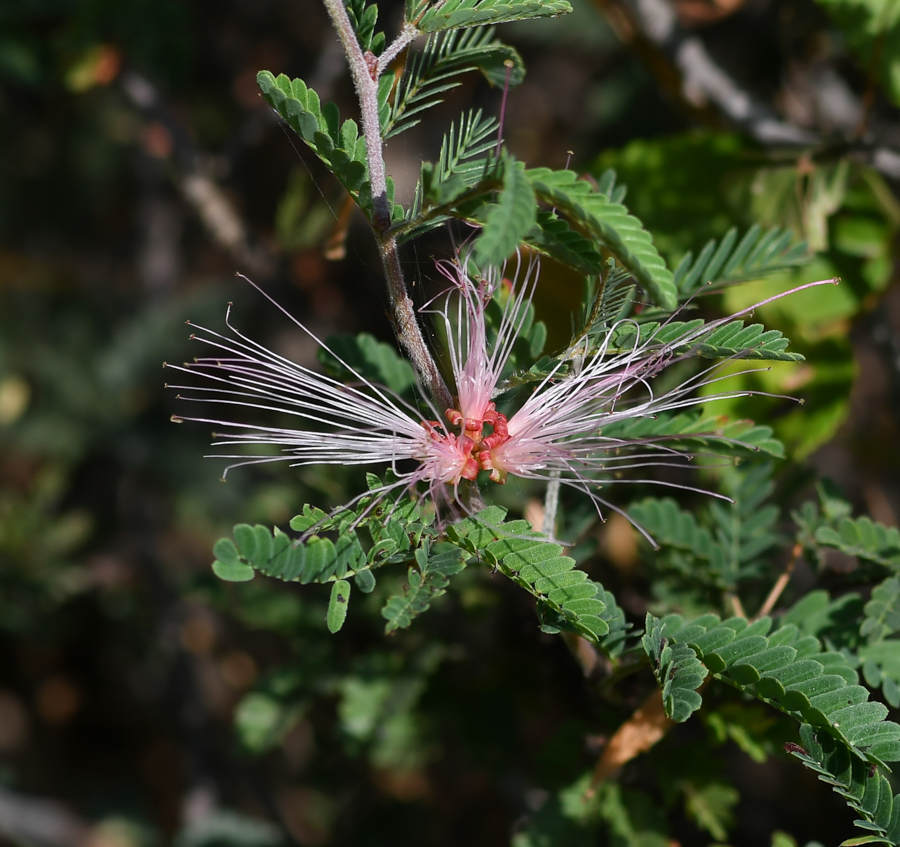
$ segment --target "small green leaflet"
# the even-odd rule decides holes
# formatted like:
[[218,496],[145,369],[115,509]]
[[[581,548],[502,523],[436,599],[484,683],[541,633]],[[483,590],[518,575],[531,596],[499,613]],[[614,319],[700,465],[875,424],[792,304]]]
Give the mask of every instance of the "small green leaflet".
[[350,583],[345,580],[338,580],[333,583],[326,619],[327,627],[331,633],[336,633],[341,629],[347,616],[348,606],[351,589]]

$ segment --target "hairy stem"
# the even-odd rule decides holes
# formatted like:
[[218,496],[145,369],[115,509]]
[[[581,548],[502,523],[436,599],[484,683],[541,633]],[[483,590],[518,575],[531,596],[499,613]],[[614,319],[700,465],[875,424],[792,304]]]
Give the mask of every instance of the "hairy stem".
[[412,24],[407,22],[403,26],[400,33],[397,37],[390,45],[386,47],[382,55],[378,57],[376,77],[381,75],[388,66],[413,40],[421,34],[417,28]]
[[377,240],[386,276],[393,326],[400,342],[405,349],[423,385],[441,409],[452,408],[452,398],[421,332],[413,304],[408,294],[399,258],[396,238],[388,232],[391,221],[391,211],[387,193],[387,178],[383,156],[383,146],[377,97],[377,70],[373,73],[355,34],[343,0],[322,0],[343,45],[359,102],[362,128],[366,144],[368,170],[375,218],[371,223]]
[[396,239],[376,232],[386,276],[391,307],[391,318],[396,334],[404,347],[423,385],[435,401],[440,412],[454,407],[453,400],[434,359],[421,333],[413,303],[408,296],[400,262]]

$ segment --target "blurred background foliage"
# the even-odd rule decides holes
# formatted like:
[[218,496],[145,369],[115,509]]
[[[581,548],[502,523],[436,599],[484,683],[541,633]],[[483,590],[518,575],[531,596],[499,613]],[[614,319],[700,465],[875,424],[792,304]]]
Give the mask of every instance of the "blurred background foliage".
[[[794,844],[790,832],[829,843],[852,834],[847,810],[779,750],[789,732],[778,717],[711,687],[705,717],[682,726],[602,791],[596,840],[561,828],[553,804],[579,804],[578,786],[553,796],[591,766],[609,735],[641,701],[641,687],[622,684],[611,699],[558,638],[539,634],[528,596],[470,569],[413,629],[384,638],[379,610],[390,581],[356,607],[339,638],[325,633],[325,596],[295,585],[223,584],[209,570],[211,543],[238,520],[284,525],[305,501],[335,506],[359,479],[350,469],[240,470],[222,485],[202,428],[174,427],[160,363],[188,356],[185,318],[216,328],[230,299],[240,328],[300,362],[313,363],[316,351],[234,271],[247,273],[319,335],[364,331],[391,341],[375,248],[358,222],[344,220],[344,198],[259,98],[254,77],[261,68],[301,77],[349,114],[353,94],[326,14],[313,0],[4,0],[0,13],[0,839],[47,847],[354,845],[531,845]],[[669,30],[660,40],[628,0],[576,0],[574,14],[560,20],[509,26],[503,36],[525,55],[529,75],[509,97],[507,141],[529,165],[573,166],[596,177],[611,166],[629,190],[626,200],[672,263],[737,225],[788,226],[817,252],[808,268],[724,292],[722,309],[739,309],[799,280],[841,276],[843,285],[766,306],[759,317],[789,336],[808,361],[743,378],[749,386],[804,397],[803,409],[754,397],[734,402],[732,412],[771,424],[792,457],[782,502],[801,496],[814,471],[835,478],[858,508],[893,526],[900,506],[900,300],[895,269],[900,222],[899,5],[873,0],[653,0]],[[635,621],[642,618],[652,595],[628,525],[612,520],[577,548]],[[399,193],[409,197],[421,158],[433,154],[446,123],[436,116],[387,147]],[[554,339],[563,337],[581,293],[579,282],[548,266],[537,303]],[[497,112],[499,93],[471,78],[439,112],[447,121],[469,104]],[[434,242],[409,251],[405,261],[427,283]],[[707,57],[706,77],[693,75],[683,47]],[[521,508],[535,492],[507,487],[507,505]],[[567,511],[567,530],[584,527],[591,515]],[[732,95],[703,86],[726,73]],[[400,7],[384,1],[381,19],[399,20]],[[750,111],[735,113],[730,96],[743,96]],[[794,580],[801,590],[812,578],[801,565]]]

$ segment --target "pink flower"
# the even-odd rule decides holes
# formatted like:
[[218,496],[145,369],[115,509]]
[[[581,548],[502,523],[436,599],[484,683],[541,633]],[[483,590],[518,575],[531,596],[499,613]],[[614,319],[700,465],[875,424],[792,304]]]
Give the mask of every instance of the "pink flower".
[[[254,445],[277,447],[277,455],[253,456],[226,453],[221,457],[238,460],[228,467],[288,460],[292,466],[323,464],[389,466],[397,477],[375,493],[377,497],[397,488],[440,503],[456,499],[460,480],[475,480],[483,470],[498,484],[511,475],[527,479],[556,479],[589,495],[598,507],[606,502],[596,493],[599,486],[618,481],[617,472],[650,466],[682,465],[687,456],[668,444],[665,437],[625,440],[603,434],[614,423],[679,410],[748,392],[727,391],[700,398],[695,389],[724,380],[717,363],[661,394],[654,391],[654,378],[669,366],[690,356],[690,346],[722,325],[752,311],[755,306],[719,320],[695,326],[670,345],[659,340],[661,328],[643,340],[634,321],[624,320],[609,330],[597,348],[587,353],[570,350],[509,415],[496,411],[495,400],[514,345],[525,324],[538,276],[538,261],[518,258],[516,280],[504,280],[503,269],[490,269],[475,281],[460,261],[438,263],[438,268],[453,283],[440,309],[433,310],[446,331],[449,361],[456,387],[456,407],[440,413],[429,404],[431,418],[384,387],[368,382],[297,320],[290,319],[357,378],[359,386],[349,386],[297,364],[250,340],[231,325],[230,307],[225,319],[230,336],[199,327],[192,337],[211,348],[214,354],[174,368],[202,379],[201,386],[172,386],[190,392],[183,400],[224,405],[232,409],[259,409],[294,416],[304,428],[283,428],[202,417],[176,418],[213,424],[228,431],[216,436],[215,446]],[[614,332],[630,323],[635,329],[633,346],[625,352],[610,351]],[[490,342],[486,309],[494,298],[503,304],[498,328]],[[798,287],[795,291],[837,280],[825,280]]]
[[[517,279],[512,282],[504,279],[505,268],[488,268],[476,283],[465,266],[458,261],[437,263],[438,270],[453,284],[446,296],[444,308],[436,312],[443,323],[448,341],[448,351],[456,389],[457,407],[445,413],[453,426],[461,426],[464,433],[479,440],[485,423],[493,424],[497,417],[492,397],[523,325],[538,277],[539,263],[533,255],[527,262],[517,255]],[[505,282],[506,288],[502,316],[493,345],[489,345],[485,312],[489,303],[501,290]],[[455,320],[451,319],[455,302]]]
[[[703,324],[677,339],[677,348],[689,352],[675,353],[675,347],[656,340],[662,328],[642,342],[636,323],[634,348],[622,353],[609,353],[609,345],[615,331],[629,320],[611,328],[597,350],[575,364],[571,373],[562,373],[563,360],[538,385],[509,418],[497,413],[492,433],[479,439],[475,451],[480,467],[489,471],[492,480],[503,484],[508,474],[529,479],[557,479],[589,495],[598,506],[605,502],[595,493],[598,485],[621,481],[660,483],[656,480],[617,479],[613,476],[620,471],[651,466],[668,466],[691,457],[667,445],[667,437],[629,441],[603,435],[604,429],[626,419],[653,417],[722,399],[759,392],[729,391],[698,398],[695,390],[702,385],[711,385],[730,377],[720,375],[721,364],[712,365],[661,395],[654,391],[653,380],[661,371],[690,356],[690,345],[725,324],[778,297],[837,280],[823,280],[803,285],[725,318]],[[673,487],[696,489],[668,482],[660,482]]]
[[462,478],[473,479],[480,469],[472,453],[475,442],[464,433],[458,435],[436,420],[424,420],[418,410],[386,388],[371,384],[296,319],[293,323],[336,359],[359,380],[359,387],[347,385],[289,360],[246,337],[231,324],[231,305],[226,314],[227,335],[194,325],[193,339],[209,347],[213,353],[180,366],[166,363],[166,367],[199,377],[202,384],[168,386],[190,393],[178,395],[181,400],[226,406],[231,410],[262,410],[293,416],[302,428],[286,428],[234,421],[228,418],[174,416],[172,420],[202,422],[226,429],[214,435],[213,447],[258,445],[277,447],[277,455],[216,454],[219,458],[236,459],[224,472],[243,465],[287,461],[292,467],[321,464],[377,466],[390,466],[397,478],[376,493],[382,495],[395,488],[410,491],[425,483],[425,495],[437,501],[445,500],[448,485],[454,489]]

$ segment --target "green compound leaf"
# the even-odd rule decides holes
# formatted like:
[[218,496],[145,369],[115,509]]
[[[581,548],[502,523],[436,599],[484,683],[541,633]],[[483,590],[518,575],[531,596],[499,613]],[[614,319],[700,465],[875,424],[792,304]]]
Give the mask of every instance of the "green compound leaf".
[[482,26],[535,18],[557,16],[571,12],[572,6],[565,0],[447,0],[447,2],[431,4],[421,16],[411,21],[420,32],[427,33],[465,27]]
[[346,619],[351,589],[350,583],[344,580],[338,580],[333,583],[326,618],[327,628],[333,634],[341,629]]
[[[796,626],[788,624],[770,633],[772,621],[766,617],[751,623],[741,617],[721,621],[712,614],[686,623],[676,614],[663,619],[665,636],[670,644],[686,644],[694,650],[703,665],[719,678],[789,715],[801,723],[815,728],[819,738],[832,737],[850,759],[855,759],[866,766],[900,760],[900,725],[884,720],[888,710],[881,703],[868,701],[869,691],[858,684],[858,677],[842,654],[824,651],[818,639],[801,635]],[[650,631],[651,644],[655,634]]]
[[630,507],[627,515],[649,533],[657,544],[689,552],[694,557],[706,562],[713,573],[724,574],[726,557],[725,551],[708,530],[699,525],[693,513],[680,508],[676,501],[670,498],[657,499],[649,498]]
[[900,708],[900,639],[892,638],[900,629],[900,579],[891,576],[872,590],[871,598],[864,608],[864,618],[859,630],[860,637],[866,641],[858,648],[858,655],[862,665],[862,672],[867,684],[873,688],[881,688],[885,699],[893,708]]
[[452,203],[470,189],[474,188],[487,174],[489,163],[487,152],[496,148],[497,121],[491,117],[484,117],[479,109],[461,117],[458,124],[452,124],[449,131],[444,137],[437,163],[423,162],[413,201],[407,210],[405,222],[398,232],[398,239],[404,241],[442,224],[454,211]]
[[499,265],[518,248],[535,223],[536,217],[535,194],[525,174],[524,166],[506,156],[504,163],[503,185],[497,203],[488,207],[482,232],[475,244],[474,251],[475,260],[480,266]]
[[544,210],[538,212],[535,226],[527,236],[526,242],[539,252],[592,277],[602,271],[602,259],[591,240],[575,230],[566,221],[550,211]]
[[767,274],[797,266],[809,261],[809,250],[806,242],[794,242],[791,231],[775,227],[765,232],[759,225],[753,225],[737,244],[737,228],[730,229],[719,243],[712,239],[703,247],[695,262],[690,251],[684,256],[674,271],[674,283],[682,295],[693,293],[704,284],[714,284],[759,278]]
[[624,206],[611,200],[608,195],[594,190],[590,183],[579,179],[574,171],[554,171],[544,168],[525,171],[537,197],[578,226],[587,230],[602,248],[609,251],[621,265],[628,269],[657,305],[671,311],[677,307],[677,291],[671,274],[653,243],[651,236]]
[[631,274],[625,269],[618,266],[613,258],[606,261],[606,272],[602,275],[598,287],[590,278],[586,280],[584,301],[585,309],[582,334],[576,339],[579,343],[584,337],[599,336],[605,341],[611,327],[630,313],[635,303],[634,295],[635,289]]
[[454,542],[496,569],[533,595],[538,601],[538,614],[544,632],[555,633],[563,631],[576,633],[612,652],[619,649],[627,627],[622,612],[615,606],[612,596],[598,583],[589,580],[587,574],[575,568],[574,559],[562,555],[563,549],[560,545],[549,542],[533,530],[527,521],[520,520],[503,523],[506,511],[499,507],[491,507],[448,528],[448,534]]
[[864,609],[865,618],[860,628],[860,635],[869,641],[873,642],[882,640],[900,631],[900,578],[890,577],[873,589],[870,600],[866,605]]
[[654,555],[654,567],[667,571],[670,588],[692,592],[702,589],[703,596],[708,598],[710,592],[736,591],[740,581],[758,577],[767,564],[765,554],[781,539],[777,532],[778,508],[767,501],[773,489],[771,464],[758,462],[736,468],[726,467],[720,472],[722,493],[732,499],[730,504],[713,501],[697,512],[686,511],[672,498],[648,498],[630,507],[627,514],[659,546],[659,553]]
[[643,649],[650,659],[656,677],[661,689],[666,715],[676,722],[684,722],[702,705],[702,697],[697,691],[709,672],[699,660],[696,651],[688,645],[681,643],[669,644],[665,636],[667,625],[649,613],[646,617],[645,633],[641,640]]
[[849,807],[861,816],[853,825],[867,831],[867,835],[842,842],[842,846],[869,843],[900,844],[900,798],[893,795],[890,784],[878,767],[853,756],[833,737],[807,725],[800,728],[801,745],[789,743],[784,748],[812,771],[846,801]]
[[344,187],[368,214],[372,213],[370,193],[362,191],[368,175],[365,140],[359,134],[356,122],[349,118],[341,124],[337,107],[332,103],[321,104],[318,95],[300,79],[292,80],[284,74],[275,77],[270,71],[261,71],[257,76],[257,82],[265,99],[331,170]]
[[407,582],[401,594],[391,597],[382,609],[382,615],[386,620],[385,632],[389,633],[401,628],[407,628],[414,619],[428,609],[432,601],[445,593],[449,582],[449,577],[463,570],[466,566],[462,551],[455,545],[443,542],[430,546],[425,538],[425,543],[415,551],[415,559],[418,567],[409,567],[407,573]]
[[695,412],[686,412],[673,415],[660,415],[616,422],[604,428],[604,433],[610,437],[628,440],[647,438],[665,437],[667,446],[680,450],[741,456],[753,456],[762,453],[778,458],[784,458],[784,445],[773,437],[773,428],[744,420],[731,420],[724,416],[708,416]]
[[844,518],[839,521],[836,528],[829,526],[822,526],[815,532],[815,541],[822,546],[836,548],[849,555],[887,567],[896,572],[900,572],[900,532],[894,527],[887,527],[864,516],[856,519]]
[[441,102],[444,94],[462,84],[458,79],[462,73],[478,70],[494,85],[502,87],[508,80],[511,87],[522,83],[525,74],[524,61],[515,49],[498,41],[490,28],[465,31],[442,32],[429,37],[423,50],[413,56],[391,102],[383,112],[381,121],[383,136],[387,139],[397,135],[419,123],[423,112]]
[[716,536],[726,554],[725,582],[733,588],[739,579],[759,572],[757,566],[761,557],[779,543],[780,537],[775,529],[780,513],[779,507],[767,502],[775,488],[772,478],[773,466],[771,462],[757,462],[739,470],[732,468],[723,471],[722,478],[723,493],[730,497],[733,503],[730,507],[718,501],[710,501],[708,508]]
[[374,29],[378,15],[378,9],[375,3],[367,5],[365,0],[349,0],[346,4],[347,12],[361,48],[365,52],[371,52],[376,56],[382,53],[385,42],[385,33],[375,33]]
[[[293,541],[277,528],[273,532],[261,525],[253,526],[241,524],[234,527],[234,537],[243,567],[286,581],[297,581],[302,583],[334,581],[368,567],[367,554],[363,549],[355,532],[345,531],[334,540],[313,535],[303,541]],[[316,514],[319,510],[308,509],[306,514],[299,516],[291,522],[296,528],[306,528],[322,521]]]
[[766,330],[762,324],[745,325],[742,320],[735,320],[705,329],[701,319],[685,322],[671,322],[664,324],[650,322],[638,325],[624,322],[609,335],[609,353],[626,352],[648,344],[684,355],[693,355],[705,358],[732,358],[786,361],[801,361],[805,358],[800,354],[786,351],[790,341],[778,330]]

